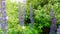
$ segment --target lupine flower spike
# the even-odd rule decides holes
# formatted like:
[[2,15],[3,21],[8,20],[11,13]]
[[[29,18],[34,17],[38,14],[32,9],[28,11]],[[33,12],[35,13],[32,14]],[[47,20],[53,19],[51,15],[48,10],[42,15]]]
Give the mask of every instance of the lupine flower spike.
[[24,20],[23,16],[24,16],[22,11],[21,8],[20,2],[19,1],[18,5],[19,17],[20,22],[20,26],[23,26],[24,24]]
[[22,9],[22,5],[21,7],[20,2],[18,2],[18,9],[19,13],[20,25],[23,26],[24,26],[24,19],[26,11],[26,8],[25,3]]
[[[0,29],[3,30],[2,26],[3,28],[2,18],[3,20],[2,13],[3,15],[2,6],[2,0],[0,0]],[[1,33],[0,32],[0,34],[1,34]]]
[[30,4],[30,16],[31,26],[32,28],[34,23],[33,16],[33,10],[31,2]]
[[7,34],[8,28],[7,18],[6,11],[6,1],[4,0],[2,2],[2,14],[3,20],[4,22],[2,26],[3,34]]
[[51,9],[50,15],[52,18],[51,17],[52,21],[51,19],[52,23],[50,30],[50,34],[54,34],[54,33],[56,29],[56,19],[53,12],[53,9]]
[[[24,22],[26,10],[26,6],[24,2],[23,8],[20,3],[19,1],[18,3],[18,7],[19,15],[20,25],[22,29],[26,28],[24,26]],[[22,32],[19,33],[22,34]],[[24,1],[25,1],[26,0],[24,0]]]

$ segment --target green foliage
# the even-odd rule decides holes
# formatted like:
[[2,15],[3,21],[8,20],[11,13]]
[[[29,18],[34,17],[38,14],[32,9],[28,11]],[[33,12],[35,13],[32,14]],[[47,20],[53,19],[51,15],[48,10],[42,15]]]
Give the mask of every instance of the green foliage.
[[[10,2],[10,0],[6,0],[8,1],[5,3],[7,3],[6,7],[7,11],[7,15],[9,19],[8,20],[8,25],[9,29],[8,30],[8,34],[20,34],[20,32],[23,32],[23,34],[40,34],[42,32],[43,33],[42,27],[43,28],[44,27],[48,27],[48,29],[51,25],[51,21],[50,12],[50,8],[53,7],[56,19],[57,19],[57,24],[60,24],[60,18],[59,20],[60,16],[60,0],[27,0],[27,7],[25,19],[25,24],[26,26],[25,30],[22,30],[19,24],[18,13],[18,5],[15,1],[14,3]],[[30,29],[29,25],[28,27],[26,23],[31,24],[30,23],[30,19],[29,21],[30,17],[29,19],[30,13],[30,6],[29,8],[30,5],[28,4],[32,3],[33,10],[34,14],[33,16],[34,20],[34,26],[30,31]],[[27,21],[28,22],[26,22],[26,21]]]

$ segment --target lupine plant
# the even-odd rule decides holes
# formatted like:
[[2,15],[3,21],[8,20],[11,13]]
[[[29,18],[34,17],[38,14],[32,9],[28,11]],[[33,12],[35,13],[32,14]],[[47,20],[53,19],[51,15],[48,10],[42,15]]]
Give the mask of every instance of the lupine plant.
[[22,14],[23,14],[21,10],[20,1],[18,4],[19,16],[19,21],[20,19],[19,23],[20,21],[20,26],[23,26],[24,24],[24,19]]
[[[9,28],[7,27],[9,25],[7,24],[7,18],[6,18],[6,3],[5,0],[3,0],[3,1],[1,0],[1,5],[0,5],[0,16],[1,16],[0,21],[1,23],[0,23],[0,27],[2,29],[3,32],[2,34],[7,34],[7,28]],[[2,16],[1,15],[2,15]]]
[[[24,24],[23,25],[24,21],[21,21],[21,14],[20,16],[21,9],[20,2],[18,2],[18,6],[19,16],[19,20],[20,26],[21,26],[25,25]],[[22,34],[22,32],[19,33]]]
[[52,18],[51,17],[52,21],[51,19],[52,23],[50,30],[50,34],[54,34],[54,33],[56,29],[56,18],[55,18],[53,9],[51,9],[50,15]]
[[30,4],[30,16],[31,26],[32,28],[34,23],[33,16],[33,10],[31,2]]
[[23,9],[20,3],[19,1],[18,3],[18,7],[19,13],[20,25],[23,26],[24,26],[24,19],[26,10],[26,6],[24,4]]
[[[21,2],[18,2],[18,6],[19,14],[19,19],[21,28],[24,29],[24,23],[25,17],[26,9],[26,5],[25,4],[27,3],[24,3],[23,8],[20,3]],[[22,34],[22,32],[19,33]]]
[[[54,13],[55,11],[57,12],[55,13],[56,16],[58,21],[57,22],[60,23],[60,19],[59,18],[60,18],[59,14],[60,15],[59,11],[60,11],[60,8],[58,8],[58,3],[60,5],[60,2],[58,2],[58,0],[28,0],[28,3],[31,1],[32,4],[32,6],[34,10],[34,22],[35,22],[34,24],[36,24],[34,25],[35,26],[35,30],[32,31],[32,30],[31,30],[28,27],[26,29],[29,29],[28,31],[26,30],[26,31],[24,29],[25,33],[24,34],[29,34],[30,33],[30,34],[36,34],[37,33],[37,34],[40,34],[42,32],[43,33],[46,34],[46,32],[50,32],[46,30],[46,29],[48,29],[49,30],[48,28],[50,28],[49,26],[50,26],[50,24],[52,20],[54,21],[56,19],[55,17],[54,18],[52,18],[52,20],[50,21],[50,19],[51,18],[49,14],[49,10],[50,10],[50,5],[52,5],[54,7]],[[7,1],[7,14],[9,17],[8,23],[9,23],[9,33],[8,34],[22,34],[20,32],[21,29],[19,28],[19,23],[18,23],[19,20],[17,20],[18,18],[17,17],[18,15],[17,14],[18,14],[17,4],[16,3],[11,3],[10,0]],[[31,21],[29,20],[29,15],[30,15],[29,10],[30,8],[29,8],[30,6],[27,6],[28,8],[27,8],[27,11],[26,14],[27,14],[27,17],[26,17],[27,21],[26,22],[29,23]],[[35,30],[37,30],[37,32],[35,33]],[[44,27],[48,27],[45,29]],[[43,31],[42,29],[44,29]],[[22,13],[19,13],[22,14]],[[51,26],[54,27],[54,26]],[[11,8],[13,8],[11,9]],[[13,31],[13,30],[15,30]],[[9,2],[10,2],[10,3]],[[20,5],[21,5],[21,4]],[[27,4],[28,5],[28,4]],[[19,9],[20,10],[20,9]],[[54,19],[54,20],[53,20]],[[29,21],[29,22],[28,22]],[[25,24],[26,25],[26,24]],[[39,24],[39,25],[38,24]],[[34,29],[34,28],[33,28]],[[51,28],[52,29],[52,28]],[[42,30],[42,31],[41,31]],[[33,32],[34,31],[34,32]],[[44,31],[44,32],[43,32]],[[46,31],[46,32],[45,31]],[[45,32],[45,33],[44,32]]]
[[6,1],[4,0],[2,2],[2,12],[3,24],[2,26],[3,34],[7,34],[8,28],[7,18],[6,11]]

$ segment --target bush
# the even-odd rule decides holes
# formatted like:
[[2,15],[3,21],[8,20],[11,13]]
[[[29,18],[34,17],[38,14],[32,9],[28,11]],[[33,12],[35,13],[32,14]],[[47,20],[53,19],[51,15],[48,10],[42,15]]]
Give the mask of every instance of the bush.
[[[58,0],[27,0],[27,8],[26,12],[25,21],[26,30],[23,30],[23,34],[38,34],[43,33],[44,30],[41,30],[45,27],[47,27],[47,29],[50,28],[51,24],[51,19],[50,12],[50,8],[53,7],[55,16],[57,20],[57,25],[60,24],[60,18],[59,20],[60,16],[59,13],[60,15],[59,10],[60,12],[59,8],[60,10],[60,1]],[[19,24],[18,11],[18,4],[16,2],[12,3],[11,4],[10,0],[7,0],[7,6],[6,4],[7,12],[7,16],[9,17],[8,22],[8,28],[9,26],[8,33],[11,34],[19,34],[22,30]],[[33,10],[34,14],[33,12],[34,16],[33,14],[34,22],[34,27],[31,31],[29,28],[30,27],[26,25],[28,24],[29,26],[30,22],[30,17],[29,19],[30,13],[30,6],[29,8],[30,5],[28,4],[32,3]],[[47,32],[48,32],[48,31],[47,30]]]

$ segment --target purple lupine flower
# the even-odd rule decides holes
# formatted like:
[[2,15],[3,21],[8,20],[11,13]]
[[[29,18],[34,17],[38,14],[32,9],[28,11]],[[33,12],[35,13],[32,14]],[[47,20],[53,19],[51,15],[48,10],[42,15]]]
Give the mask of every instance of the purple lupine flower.
[[3,9],[2,7],[2,10],[6,10],[5,6]]
[[33,27],[34,22],[33,15],[33,11],[32,4],[30,4],[30,20],[32,25],[29,27]]
[[33,16],[33,11],[32,4],[30,4],[30,17],[31,23],[34,23]]
[[57,31],[57,34],[60,34],[60,24],[59,27]]
[[[24,22],[26,10],[26,6],[25,3],[22,10],[21,6],[19,1],[18,3],[18,7],[19,15],[20,25],[22,28],[23,29],[24,29],[23,25],[24,27]],[[22,34],[22,32],[19,33]]]
[[56,19],[52,10],[54,9],[51,9],[50,15],[52,18],[52,24],[50,30],[50,34],[54,34],[54,33],[56,29]]
[[3,0],[2,6],[6,6],[6,2],[4,1]]
[[7,18],[6,11],[6,2],[4,1],[2,1],[2,13],[3,17],[2,15],[4,23],[2,26],[3,34],[7,34],[8,24],[7,25],[7,20],[6,16]]
[[7,18],[6,17],[6,11],[3,12],[3,17]]
[[21,8],[20,3],[20,1],[18,5],[19,15],[20,25],[23,26],[24,24],[24,20],[22,16],[23,16],[22,13],[23,15]]
[[24,22],[26,10],[26,6],[24,5],[22,10],[21,6],[19,1],[18,7],[19,15],[20,25],[23,26],[24,26]]
[[56,17],[52,18],[52,24],[56,24],[56,18],[54,18]]

